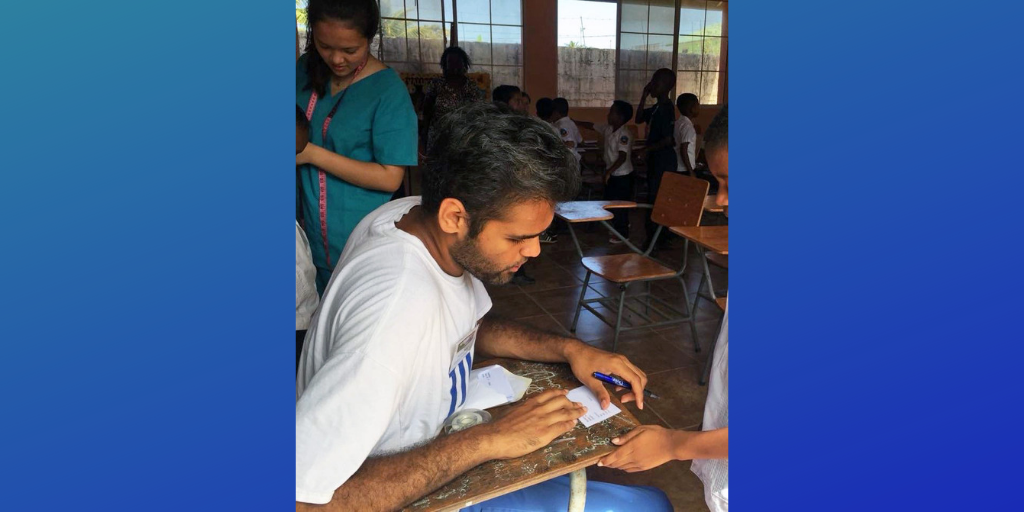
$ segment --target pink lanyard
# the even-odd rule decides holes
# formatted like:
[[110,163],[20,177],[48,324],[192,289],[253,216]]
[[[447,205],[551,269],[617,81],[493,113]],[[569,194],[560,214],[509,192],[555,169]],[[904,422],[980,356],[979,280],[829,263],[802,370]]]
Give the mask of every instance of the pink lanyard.
[[[327,266],[331,266],[331,260],[329,250],[327,227],[327,202],[326,173],[322,170],[318,168],[319,196],[318,205],[321,236],[325,253]],[[325,148],[327,144],[327,136],[328,128],[342,100],[350,87],[353,85],[356,78],[367,62],[364,62],[355,69],[352,80],[349,85],[341,94],[326,118],[322,128],[322,142]],[[311,95],[306,111],[307,120],[311,121],[312,117],[318,98],[317,92],[314,90]]]

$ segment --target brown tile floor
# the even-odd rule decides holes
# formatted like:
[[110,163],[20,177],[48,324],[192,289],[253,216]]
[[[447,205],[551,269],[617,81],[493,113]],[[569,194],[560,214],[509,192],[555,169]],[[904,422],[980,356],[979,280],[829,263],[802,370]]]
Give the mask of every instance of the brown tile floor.
[[[722,313],[711,301],[699,300],[696,327],[702,350],[696,354],[689,325],[681,324],[652,329],[644,328],[620,333],[617,351],[627,356],[648,374],[650,389],[660,395],[660,399],[646,401],[644,411],[638,411],[633,403],[626,407],[645,424],[659,424],[671,428],[696,430],[700,428],[708,388],[697,383]],[[524,266],[526,273],[538,281],[533,285],[488,287],[496,312],[551,332],[569,334],[586,271],[581,265],[568,231],[555,223],[559,238],[558,243],[543,245],[541,255]],[[689,469],[690,462],[673,462],[643,473],[629,474],[607,468],[588,468],[588,479],[632,485],[648,485],[660,488],[667,494],[677,511],[706,511],[702,484]],[[574,335],[588,343],[607,350],[611,349],[614,330],[583,309]],[[608,244],[608,234],[600,224],[575,226],[586,255],[622,253],[629,249]],[[676,280],[654,283],[652,293],[682,308],[682,285]],[[618,297],[617,285],[592,275],[586,294],[587,298]],[[656,257],[678,269],[683,259],[683,240],[668,234],[672,240],[669,249],[655,252]],[[695,253],[691,248],[688,268],[684,276],[691,299],[701,277]],[[712,266],[711,271],[717,291],[725,290],[728,284],[726,271]],[[642,220],[637,214],[632,220],[634,245],[643,242]],[[601,306],[596,306],[605,316],[614,319],[614,310]],[[632,324],[643,321],[632,314],[624,314],[625,322]],[[635,285],[627,289],[627,295],[642,292],[642,287]]]

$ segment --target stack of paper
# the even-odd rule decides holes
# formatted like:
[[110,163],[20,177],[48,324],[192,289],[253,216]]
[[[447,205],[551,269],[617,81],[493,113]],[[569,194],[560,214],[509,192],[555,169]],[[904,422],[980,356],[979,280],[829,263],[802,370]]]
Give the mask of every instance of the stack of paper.
[[567,398],[571,401],[580,403],[587,408],[587,413],[578,419],[584,426],[588,428],[617,414],[622,411],[618,407],[610,403],[608,409],[602,410],[598,399],[590,389],[584,386],[581,386],[572,390],[567,394]]

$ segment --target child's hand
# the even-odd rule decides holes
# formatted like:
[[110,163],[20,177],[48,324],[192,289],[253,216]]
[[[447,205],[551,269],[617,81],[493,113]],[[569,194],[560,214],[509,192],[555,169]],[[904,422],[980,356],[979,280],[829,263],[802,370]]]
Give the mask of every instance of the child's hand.
[[676,445],[679,441],[679,436],[687,433],[680,431],[676,431],[659,426],[651,425],[642,425],[622,436],[612,439],[613,444],[619,446],[617,450],[601,459],[598,465],[605,466],[629,472],[644,471],[661,465],[674,459],[672,454],[676,453]]

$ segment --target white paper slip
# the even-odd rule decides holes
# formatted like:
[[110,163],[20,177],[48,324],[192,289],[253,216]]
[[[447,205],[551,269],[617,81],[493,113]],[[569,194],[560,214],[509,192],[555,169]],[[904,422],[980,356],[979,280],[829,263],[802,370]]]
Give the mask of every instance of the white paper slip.
[[498,364],[471,371],[467,389],[467,399],[463,407],[473,409],[486,409],[519,400],[524,395],[532,380],[512,374]]
[[590,427],[621,412],[619,408],[610,402],[608,409],[602,410],[599,401],[592,391],[585,386],[581,386],[572,390],[567,394],[567,398],[571,401],[580,403],[587,408],[587,412],[578,420],[586,427]]

